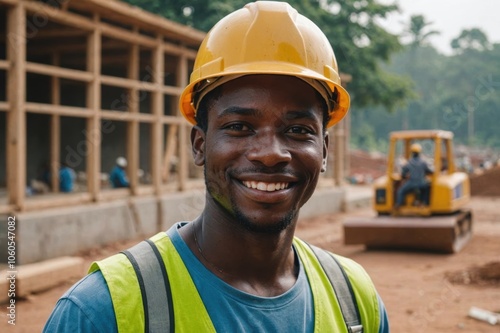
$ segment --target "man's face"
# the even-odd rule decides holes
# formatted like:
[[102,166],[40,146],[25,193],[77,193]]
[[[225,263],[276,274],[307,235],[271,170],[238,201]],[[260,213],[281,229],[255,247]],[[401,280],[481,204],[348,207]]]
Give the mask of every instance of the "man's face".
[[205,166],[205,178],[208,194],[208,205],[212,204],[222,210],[224,215],[231,217],[251,231],[274,233],[285,229],[297,216],[299,209],[313,194],[320,173],[326,162],[328,138],[323,131],[323,105],[319,96],[311,86],[299,79],[293,77],[270,75],[251,75],[236,79],[221,86],[221,92],[216,99],[208,103],[208,127],[205,134],[200,130],[194,130],[192,138],[196,164]]

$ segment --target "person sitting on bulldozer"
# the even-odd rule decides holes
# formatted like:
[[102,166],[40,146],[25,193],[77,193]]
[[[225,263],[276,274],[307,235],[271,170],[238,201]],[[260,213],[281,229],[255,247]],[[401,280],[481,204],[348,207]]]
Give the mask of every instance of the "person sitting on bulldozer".
[[411,145],[410,150],[412,155],[407,164],[402,167],[402,179],[406,181],[398,188],[396,200],[396,209],[403,205],[407,194],[412,193],[417,193],[416,198],[419,199],[419,202],[425,205],[429,205],[430,195],[430,184],[426,177],[428,175],[432,174],[433,170],[428,165],[420,156],[423,147],[417,143]]

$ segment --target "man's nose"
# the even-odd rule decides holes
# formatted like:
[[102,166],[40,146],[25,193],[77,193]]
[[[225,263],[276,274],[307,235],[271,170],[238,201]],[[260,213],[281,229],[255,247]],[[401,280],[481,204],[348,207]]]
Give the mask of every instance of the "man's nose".
[[250,161],[259,162],[266,166],[274,166],[280,163],[286,163],[291,161],[291,154],[287,146],[284,142],[285,138],[280,138],[278,134],[271,130],[264,130],[251,139],[247,153],[247,157]]

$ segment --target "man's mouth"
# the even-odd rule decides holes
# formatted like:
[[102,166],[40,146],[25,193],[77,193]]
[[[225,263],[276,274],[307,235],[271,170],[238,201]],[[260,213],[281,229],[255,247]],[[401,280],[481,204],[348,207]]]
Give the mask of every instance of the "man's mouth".
[[253,189],[258,189],[256,190],[271,192],[286,189],[289,187],[290,183],[286,182],[279,182],[271,183],[259,181],[243,181],[242,183],[247,187]]

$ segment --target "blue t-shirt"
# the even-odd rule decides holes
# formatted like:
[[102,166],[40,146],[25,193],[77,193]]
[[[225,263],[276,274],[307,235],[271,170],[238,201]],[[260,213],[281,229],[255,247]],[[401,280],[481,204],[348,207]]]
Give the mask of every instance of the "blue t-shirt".
[[[294,286],[284,294],[274,297],[259,297],[237,290],[220,279],[203,266],[194,255],[178,233],[179,223],[173,227],[167,232],[189,271],[204,303],[217,332],[314,332],[314,315],[312,295],[303,266],[301,264],[298,277]],[[58,302],[45,327],[43,332],[117,332],[116,320],[109,291],[101,272],[97,271],[85,277],[64,294]],[[379,333],[388,333],[389,329],[386,311],[382,302],[379,297],[381,319]]]

